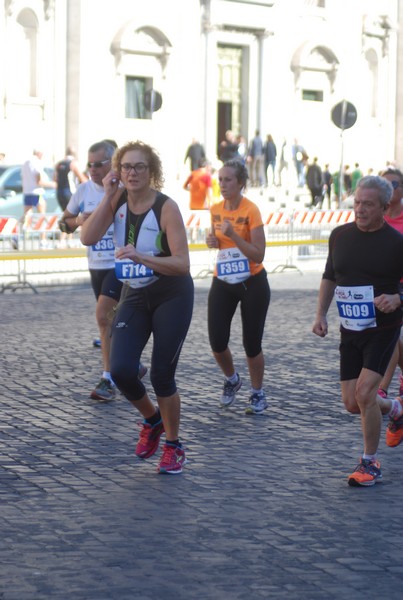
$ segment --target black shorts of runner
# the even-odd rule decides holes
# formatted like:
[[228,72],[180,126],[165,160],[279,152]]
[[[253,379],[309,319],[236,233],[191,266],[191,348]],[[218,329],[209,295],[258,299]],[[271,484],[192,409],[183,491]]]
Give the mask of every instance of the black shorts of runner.
[[340,352],[340,380],[345,381],[357,379],[363,367],[383,376],[385,373],[400,335],[400,327],[391,327],[373,331],[370,329],[357,333],[353,333],[342,331],[340,344],[339,348]]
[[40,196],[37,194],[24,194],[24,205],[27,206],[37,207],[39,203]]
[[102,295],[112,298],[118,302],[120,298],[121,291],[123,284],[116,277],[114,269],[90,269],[90,275],[92,287],[96,298],[98,301],[99,296]]

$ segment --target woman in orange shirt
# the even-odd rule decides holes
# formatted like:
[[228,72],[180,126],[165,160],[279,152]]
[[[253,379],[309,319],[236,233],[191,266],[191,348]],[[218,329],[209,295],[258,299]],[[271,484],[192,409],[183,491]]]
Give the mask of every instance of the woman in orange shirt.
[[262,263],[265,252],[265,237],[261,215],[257,206],[242,194],[248,178],[247,168],[237,159],[225,162],[219,173],[219,182],[223,201],[210,207],[212,223],[212,229],[206,240],[207,246],[218,250],[215,270],[208,301],[208,328],[210,343],[214,356],[225,377],[224,387],[220,402],[223,407],[229,406],[234,402],[236,392],[242,387],[242,379],[235,370],[231,351],[228,346],[232,319],[240,302],[244,345],[252,389],[245,412],[249,414],[260,414],[267,408],[267,400],[263,388],[264,366],[264,357],[261,345],[267,312],[270,301],[270,290],[266,271]]
[[190,192],[190,210],[199,210],[208,209],[210,204],[212,187],[212,180],[210,172],[210,166],[203,158],[198,169],[191,172],[183,187]]

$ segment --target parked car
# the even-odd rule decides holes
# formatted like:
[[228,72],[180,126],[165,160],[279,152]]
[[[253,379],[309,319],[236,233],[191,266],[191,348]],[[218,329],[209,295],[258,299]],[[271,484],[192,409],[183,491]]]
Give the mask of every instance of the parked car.
[[[0,164],[0,216],[11,216],[19,218],[24,214],[21,174],[21,169],[22,165],[13,165],[9,166]],[[56,189],[45,189],[44,196],[46,203],[46,213],[61,213],[60,207],[57,201]],[[53,181],[54,168],[49,167],[45,167],[45,171],[48,176],[50,181]]]

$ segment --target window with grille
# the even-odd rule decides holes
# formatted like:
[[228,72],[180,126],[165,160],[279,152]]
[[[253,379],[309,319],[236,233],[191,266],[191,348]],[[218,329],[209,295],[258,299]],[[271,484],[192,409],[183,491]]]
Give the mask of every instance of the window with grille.
[[308,101],[310,101],[323,102],[323,91],[321,90],[313,90],[303,89],[302,92],[302,99]]
[[125,92],[126,96],[125,101],[125,118],[142,119],[151,119],[152,113],[146,108],[145,97],[146,92],[152,89],[153,85],[152,78],[130,76],[126,76],[126,88]]

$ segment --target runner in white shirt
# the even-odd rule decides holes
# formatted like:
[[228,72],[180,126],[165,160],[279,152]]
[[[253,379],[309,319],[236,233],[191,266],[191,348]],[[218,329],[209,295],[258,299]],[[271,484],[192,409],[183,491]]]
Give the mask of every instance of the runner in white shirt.
[[[113,234],[113,225],[111,225],[101,240],[92,246],[88,247],[87,255],[92,287],[97,301],[96,312],[96,318],[100,334],[103,365],[103,372],[99,382],[90,394],[90,398],[106,401],[112,400],[116,394],[116,388],[110,374],[110,344],[111,316],[119,300],[122,287],[122,283],[116,278],[115,269]],[[115,150],[114,146],[108,142],[102,141],[92,145],[89,149],[87,166],[91,179],[80,185],[72,196],[61,219],[61,230],[69,233],[75,231],[88,217],[102,200],[104,193],[102,181],[111,168],[111,160]],[[145,375],[146,369],[141,364],[139,373],[141,377]]]

